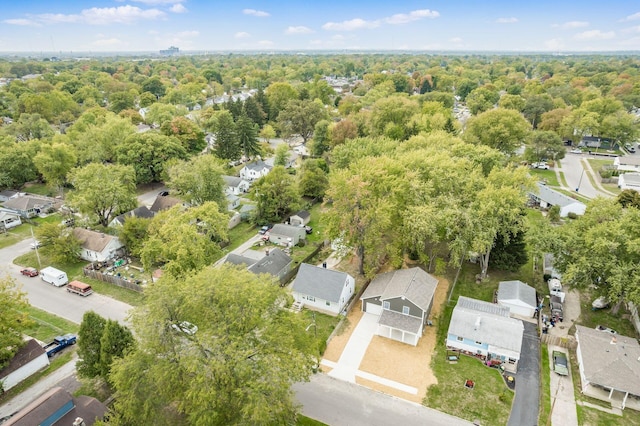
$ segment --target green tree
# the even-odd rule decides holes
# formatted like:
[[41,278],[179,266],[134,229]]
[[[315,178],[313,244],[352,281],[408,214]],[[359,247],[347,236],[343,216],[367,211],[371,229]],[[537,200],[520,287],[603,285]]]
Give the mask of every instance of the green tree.
[[630,189],[625,189],[618,194],[617,198],[617,202],[625,208],[631,207],[640,208],[640,193],[634,190]]
[[145,80],[141,85],[141,92],[150,92],[158,99],[165,95],[166,91],[166,87],[165,86],[158,76],[153,76]]
[[100,356],[101,352],[101,340],[106,324],[106,319],[93,311],[88,311],[84,313],[78,334],[78,355],[80,359],[77,364],[77,371],[80,376],[91,378],[99,376],[101,372]]
[[241,114],[236,123],[236,134],[238,146],[247,160],[261,154],[262,152],[258,139],[258,125],[256,124],[244,114]]
[[499,108],[490,110],[470,119],[464,133],[465,140],[469,142],[483,144],[496,149],[508,155],[512,155],[519,146],[524,142],[530,130],[530,124],[516,111]]
[[327,168],[326,163],[323,159],[307,159],[302,163],[298,185],[298,189],[301,196],[313,198],[322,198],[328,186],[328,177],[325,169]]
[[267,124],[260,130],[259,136],[263,138],[264,142],[268,143],[271,139],[275,138],[276,134],[275,130],[271,125]]
[[27,309],[29,306],[26,296],[11,278],[7,277],[0,280],[0,311],[3,313],[0,316],[0,369],[4,368],[8,364],[15,354],[24,344],[23,334],[26,329],[32,325],[32,321],[27,313]]
[[315,124],[313,139],[310,144],[310,152],[312,156],[317,157],[321,156],[330,149],[330,125],[331,123],[327,120],[322,120]]
[[474,115],[476,115],[492,108],[499,101],[500,97],[498,91],[494,88],[484,86],[476,88],[469,93],[466,98],[466,103],[470,111]]
[[147,132],[130,135],[126,138],[125,142],[117,146],[115,152],[115,158],[119,164],[132,166],[135,171],[135,179],[137,183],[146,183],[162,181],[165,170],[165,164],[170,160],[178,160],[187,158],[187,153],[181,143],[177,138],[153,132]]
[[135,107],[135,96],[134,92],[130,91],[119,91],[111,94],[109,98],[109,110],[118,113],[122,111],[127,109],[131,109]]
[[[137,349],[113,364],[111,378],[116,390],[113,419],[117,425],[137,423],[160,425],[204,424],[213,425],[248,424],[294,424],[296,411],[290,386],[295,382],[307,380],[315,359],[303,319],[282,308],[281,301],[287,297],[284,291],[264,276],[257,276],[245,270],[224,265],[220,268],[208,268],[180,279],[165,277],[148,289],[145,306],[134,311],[133,322],[138,342]],[[179,331],[177,325],[184,320],[199,327],[195,333]]]
[[32,158],[31,147],[25,143],[15,143],[11,142],[8,146],[3,145],[0,151],[0,186],[11,188],[20,188],[25,183],[34,180],[37,175],[37,170]]
[[199,206],[190,208],[184,211],[182,205],[177,205],[156,215],[152,220],[148,230],[148,237],[141,251],[141,259],[146,271],[151,271],[161,266],[165,274],[178,277],[200,269],[212,263],[219,258],[222,252],[220,243],[227,240],[228,216],[221,212],[217,204],[213,202],[206,202]]
[[530,133],[527,146],[525,150],[525,158],[532,162],[539,162],[545,159],[553,159],[554,161],[558,161],[564,157],[567,152],[559,135],[552,131],[546,131],[536,130]]
[[213,127],[213,131],[215,138],[215,152],[218,157],[225,160],[236,160],[240,157],[241,149],[236,132],[236,127],[231,114],[227,111],[219,111],[215,117],[215,123]]
[[266,100],[268,101],[268,108],[269,120],[274,122],[277,120],[280,113],[290,101],[298,98],[298,93],[295,88],[288,83],[282,82],[276,82],[269,85],[265,91]]
[[39,153],[34,157],[33,161],[36,167],[48,184],[55,188],[60,189],[65,182],[68,173],[76,164],[77,159],[73,147],[62,143],[55,143],[51,145],[43,145]]
[[168,136],[173,136],[180,140],[184,149],[189,153],[199,153],[206,147],[205,134],[194,122],[184,117],[174,117],[171,121],[167,121],[162,124],[161,129],[162,133]]
[[326,118],[327,114],[323,106],[319,103],[308,100],[292,100],[282,109],[278,116],[278,123],[282,136],[286,138],[295,135],[300,135],[305,143],[312,137],[316,123]]
[[74,188],[68,195],[69,203],[83,213],[89,215],[98,223],[106,227],[115,216],[133,209],[137,204],[136,196],[135,173],[131,166],[92,163],[80,168],[74,169],[70,174],[70,181]]
[[151,219],[139,217],[128,217],[120,229],[119,228],[118,236],[120,240],[125,246],[129,254],[138,258],[140,257],[141,250],[145,242],[148,235],[148,229],[151,222]]
[[111,320],[107,320],[104,326],[104,330],[100,339],[99,366],[100,375],[104,378],[108,379],[114,359],[123,358],[129,350],[134,348],[134,339],[130,330],[125,326],[120,325],[117,321]]
[[226,201],[224,192],[225,184],[222,177],[224,173],[223,167],[220,160],[213,156],[209,155],[201,155],[193,158],[187,161],[179,161],[169,166],[167,172],[168,178],[167,185],[174,190],[188,202],[195,205],[200,205],[206,202],[211,201],[215,202],[223,212],[226,210]]
[[511,234],[506,238],[499,233],[496,238],[489,263],[490,267],[505,271],[518,272],[522,266],[527,263],[528,258],[525,241],[525,233],[522,229],[518,229],[515,235]]
[[553,100],[550,95],[546,94],[534,95],[527,98],[526,103],[522,111],[524,115],[531,123],[533,129],[536,129],[540,121],[543,114],[550,111],[554,108]]
[[59,222],[47,222],[36,228],[35,233],[42,246],[41,252],[56,262],[65,263],[73,262],[78,260],[81,248],[81,245],[79,241],[68,228],[60,226]]
[[288,144],[284,143],[278,144],[275,150],[274,165],[277,166],[281,166],[286,167],[289,157],[290,153]]
[[287,173],[286,169],[281,166],[275,166],[267,175],[260,178],[254,185],[254,192],[257,202],[257,219],[270,222],[280,221],[288,215],[299,203],[299,196],[296,189],[294,177]]

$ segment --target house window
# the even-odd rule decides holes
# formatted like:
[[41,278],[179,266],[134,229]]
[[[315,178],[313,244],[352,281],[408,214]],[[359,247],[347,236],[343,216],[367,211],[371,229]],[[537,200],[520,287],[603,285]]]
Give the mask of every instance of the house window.
[[315,302],[315,297],[311,296],[307,296],[307,300]]
[[478,350],[476,351],[477,355],[482,355],[482,351],[480,350]]
[[410,308],[408,307],[410,306],[403,306],[402,313],[405,315],[409,315]]
[[457,341],[462,342],[464,340],[463,337],[459,336],[457,336]]
[[478,345],[482,345],[482,342],[478,341],[475,341],[475,344]]
[[516,359],[510,358],[508,359],[508,363],[514,365],[512,364],[516,364]]
[[388,310],[390,310],[390,302],[388,301],[383,301],[383,309]]
[[326,301],[326,306],[330,306],[331,305],[330,301]]

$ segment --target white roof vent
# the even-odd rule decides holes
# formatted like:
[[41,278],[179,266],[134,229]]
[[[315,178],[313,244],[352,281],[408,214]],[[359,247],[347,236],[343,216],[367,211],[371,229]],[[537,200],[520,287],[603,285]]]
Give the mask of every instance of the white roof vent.
[[478,316],[475,322],[474,326],[474,330],[478,330],[480,327],[481,322],[481,318],[482,317]]

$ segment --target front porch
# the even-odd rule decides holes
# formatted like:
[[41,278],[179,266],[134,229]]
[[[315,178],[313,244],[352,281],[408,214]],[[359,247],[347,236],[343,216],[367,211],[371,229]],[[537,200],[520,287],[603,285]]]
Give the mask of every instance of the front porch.
[[637,396],[613,389],[609,389],[593,384],[589,383],[582,392],[585,395],[611,404],[611,407],[622,410],[628,408],[638,411],[640,411],[640,396]]

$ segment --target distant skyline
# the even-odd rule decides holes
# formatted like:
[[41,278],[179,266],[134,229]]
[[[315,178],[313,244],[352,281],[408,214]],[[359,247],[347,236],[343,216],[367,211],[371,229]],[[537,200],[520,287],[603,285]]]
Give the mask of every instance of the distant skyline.
[[0,21],[0,52],[129,52],[158,51],[175,45],[183,51],[230,51],[396,50],[549,52],[640,51],[640,4],[626,0],[568,2],[543,0],[523,3],[503,0],[488,2],[466,1],[342,1],[304,2],[289,0],[277,1],[218,2],[202,0],[151,0],[63,1],[26,0],[3,3]]

